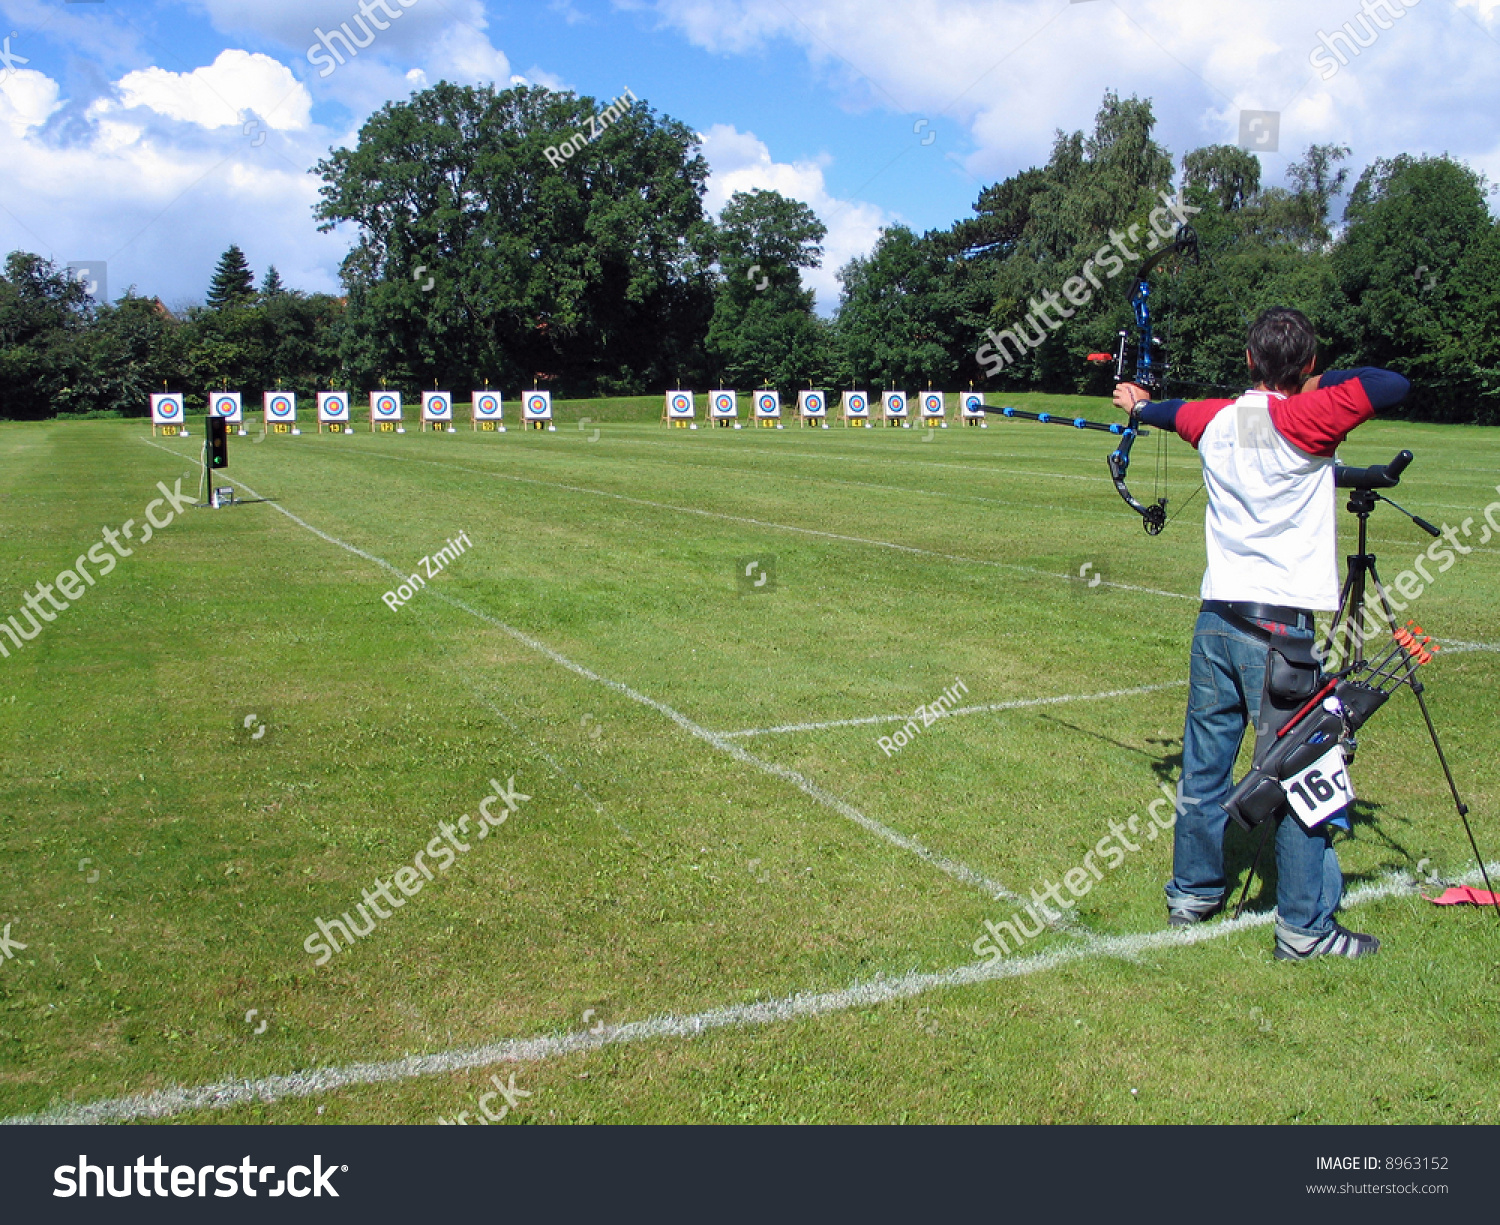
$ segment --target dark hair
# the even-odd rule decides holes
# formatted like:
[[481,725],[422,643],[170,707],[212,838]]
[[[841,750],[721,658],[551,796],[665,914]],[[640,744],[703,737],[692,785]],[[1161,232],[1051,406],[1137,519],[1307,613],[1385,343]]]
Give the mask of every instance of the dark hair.
[[1312,325],[1305,315],[1293,308],[1275,307],[1265,311],[1256,319],[1249,332],[1248,345],[1251,362],[1251,377],[1255,382],[1274,390],[1291,393],[1301,390],[1303,371],[1317,351],[1317,339]]

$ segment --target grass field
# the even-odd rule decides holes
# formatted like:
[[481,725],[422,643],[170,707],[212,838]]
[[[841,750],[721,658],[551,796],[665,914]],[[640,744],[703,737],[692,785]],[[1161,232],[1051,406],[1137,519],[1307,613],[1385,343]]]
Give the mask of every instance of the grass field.
[[[1271,960],[1271,888],[1258,883],[1249,920],[1169,933],[1163,925],[1169,838],[1145,841],[1056,927],[987,969],[970,946],[1022,896],[1059,878],[1177,777],[1187,656],[1203,559],[1201,496],[1155,540],[1120,502],[1104,473],[1108,437],[1009,421],[946,431],[663,430],[656,401],[560,405],[558,432],[233,439],[228,473],[254,505],[181,512],[0,665],[0,922],[23,948],[0,962],[0,1117],[294,1123],[475,1121],[494,1074],[514,1085],[504,1122],[1497,1122],[1496,915],[1429,905],[1408,884],[1418,865],[1454,880],[1475,869],[1412,699],[1402,694],[1361,734],[1359,819],[1340,856],[1359,902],[1346,921],[1383,939],[1374,961],[1285,965]],[[142,421],[0,425],[0,617],[129,518],[139,524],[159,482],[196,487],[199,438],[153,440]],[[1500,769],[1495,760],[1500,539],[1438,574],[1411,614],[1453,647],[1425,669],[1432,707],[1488,856],[1500,857]],[[1384,462],[1402,445],[1417,452],[1397,499],[1437,522],[1481,521],[1500,477],[1500,437],[1487,430],[1374,423],[1344,449],[1348,463]],[[352,946],[318,964],[304,942],[463,819],[462,850]],[[1371,533],[1388,583],[1428,542],[1386,507]],[[397,609],[381,598],[462,532],[472,544]],[[948,691],[962,705],[889,756],[877,741]],[[528,798],[483,841],[474,836],[481,801],[510,779]],[[1192,451],[1170,445],[1171,495],[1197,488]],[[1014,403],[1107,414],[1102,403],[1029,396]],[[1143,439],[1132,485],[1149,492],[1154,439]],[[1249,839],[1230,836],[1234,884],[1244,878]]]

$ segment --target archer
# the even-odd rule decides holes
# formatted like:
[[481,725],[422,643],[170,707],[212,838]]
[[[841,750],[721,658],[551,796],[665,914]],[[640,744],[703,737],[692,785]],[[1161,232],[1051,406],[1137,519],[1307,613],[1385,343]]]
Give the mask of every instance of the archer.
[[[1176,432],[1200,453],[1207,496],[1206,526],[1207,564],[1192,647],[1178,819],[1174,831],[1173,876],[1165,888],[1170,926],[1183,926],[1206,920],[1223,908],[1226,890],[1223,841],[1227,818],[1223,803],[1232,789],[1232,772],[1247,723],[1259,719],[1270,642],[1276,636],[1311,640],[1315,611],[1335,611],[1339,596],[1334,468],[1336,448],[1357,426],[1405,399],[1410,383],[1398,374],[1372,367],[1314,375],[1318,345],[1311,323],[1297,310],[1273,307],[1250,327],[1246,357],[1254,389],[1235,399],[1156,401],[1137,383],[1120,382],[1112,400],[1140,423]],[[1343,928],[1335,919],[1344,888],[1329,826],[1347,827],[1347,809],[1310,830],[1283,812],[1275,835],[1278,874],[1275,958],[1298,961],[1321,955],[1359,957],[1376,953],[1378,939]]]

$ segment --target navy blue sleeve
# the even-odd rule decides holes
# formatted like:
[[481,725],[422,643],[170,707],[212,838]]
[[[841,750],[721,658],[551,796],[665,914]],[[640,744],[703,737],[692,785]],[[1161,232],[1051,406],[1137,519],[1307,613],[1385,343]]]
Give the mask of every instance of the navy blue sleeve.
[[1143,424],[1165,430],[1175,431],[1177,411],[1187,402],[1181,398],[1172,400],[1154,401],[1144,406],[1141,411],[1141,420]]
[[1319,388],[1335,386],[1356,378],[1361,384],[1372,406],[1377,410],[1396,406],[1404,400],[1410,388],[1409,381],[1399,374],[1378,368],[1357,368],[1347,371],[1330,371],[1323,374],[1319,381]]

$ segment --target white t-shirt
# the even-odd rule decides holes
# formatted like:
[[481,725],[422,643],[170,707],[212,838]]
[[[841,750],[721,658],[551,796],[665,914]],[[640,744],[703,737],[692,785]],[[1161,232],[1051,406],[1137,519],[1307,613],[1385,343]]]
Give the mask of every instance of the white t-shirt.
[[1174,422],[1179,433],[1200,451],[1208,499],[1205,526],[1208,565],[1200,591],[1204,599],[1259,602],[1321,611],[1336,610],[1339,594],[1334,448],[1351,429],[1374,414],[1374,408],[1359,379],[1351,379],[1291,397],[1279,392],[1249,391],[1236,400],[1190,401],[1179,407]]

